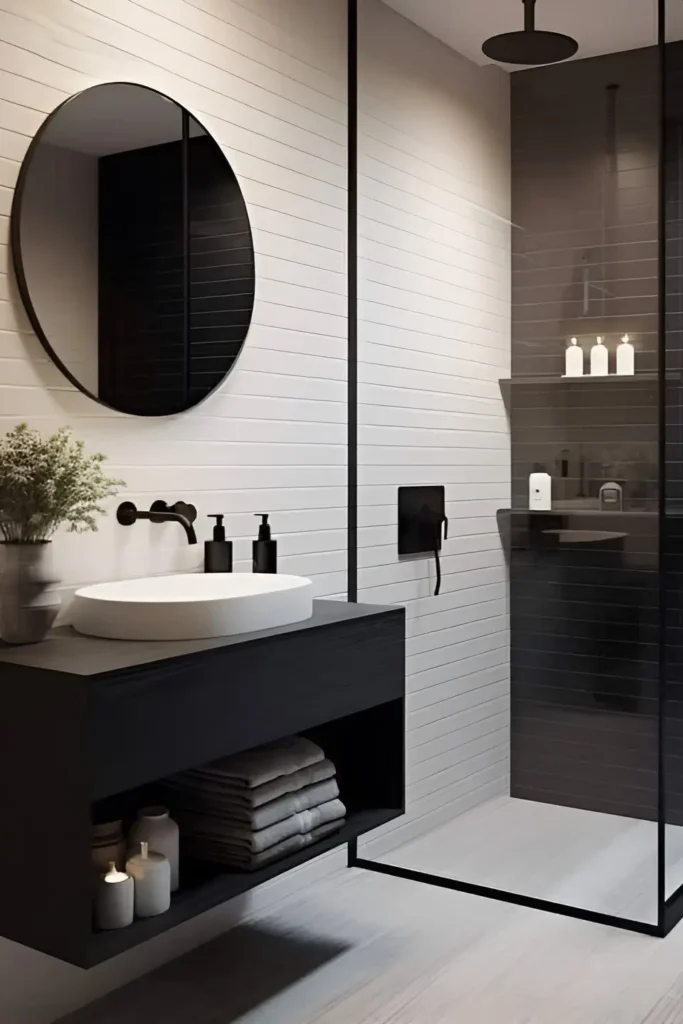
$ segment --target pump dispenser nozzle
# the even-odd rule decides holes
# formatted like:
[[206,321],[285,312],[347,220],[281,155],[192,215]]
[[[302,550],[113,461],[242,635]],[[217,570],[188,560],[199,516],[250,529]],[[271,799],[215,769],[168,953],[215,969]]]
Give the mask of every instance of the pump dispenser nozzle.
[[216,524],[213,529],[213,541],[225,541],[226,537],[225,529],[223,525],[224,518],[224,514],[210,514],[206,517],[216,519]]
[[262,521],[259,528],[258,537],[259,541],[267,541],[271,540],[271,529],[268,522],[269,514],[264,514],[258,513],[254,515],[258,518],[261,518]]

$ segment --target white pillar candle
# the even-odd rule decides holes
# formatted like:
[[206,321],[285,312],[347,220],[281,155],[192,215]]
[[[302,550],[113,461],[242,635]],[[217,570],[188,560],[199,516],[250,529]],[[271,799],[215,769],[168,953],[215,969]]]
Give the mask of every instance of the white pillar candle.
[[609,372],[608,359],[608,349],[604,346],[602,336],[597,336],[596,343],[591,350],[591,375],[600,376],[607,376]]
[[100,877],[96,893],[95,904],[95,922],[97,927],[104,930],[122,928],[132,924],[134,915],[134,880],[126,873],[118,871],[115,862],[111,862],[107,874]]
[[171,902],[171,868],[168,860],[164,855],[149,851],[149,843],[142,841],[141,852],[129,858],[126,869],[135,881],[135,916],[143,918],[159,915],[169,910]]
[[572,377],[582,376],[584,372],[584,356],[583,349],[578,345],[578,341],[576,337],[572,337],[569,346],[566,351],[565,362],[565,377]]
[[617,375],[634,375],[635,369],[634,349],[629,339],[629,335],[625,334],[622,338],[622,342],[617,349]]

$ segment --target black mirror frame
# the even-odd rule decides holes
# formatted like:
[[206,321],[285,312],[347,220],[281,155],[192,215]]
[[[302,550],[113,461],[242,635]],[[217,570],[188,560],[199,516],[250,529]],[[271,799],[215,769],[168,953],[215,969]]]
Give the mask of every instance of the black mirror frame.
[[[222,147],[199,119],[175,99],[155,88],[138,82],[122,80],[101,82],[74,93],[52,110],[41,124],[31,141],[21,164],[12,200],[10,215],[10,244],[12,265],[20,296],[32,328],[49,357],[74,387],[98,404],[120,415],[148,419],[160,419],[171,416],[177,416],[196,408],[202,404],[222,387],[237,363],[251,326],[255,301],[256,272],[254,268],[254,296],[240,352],[219,383],[197,402],[178,412],[141,414],[125,412],[106,402],[94,394],[75,377],[54,350],[42,327],[31,298],[21,253],[21,212],[24,192],[33,157],[48,127],[61,110],[84,94],[98,88],[115,85],[125,85],[147,90],[176,105],[183,117],[190,116],[223,152]],[[252,254],[255,264],[256,258],[250,221],[246,201],[243,196]],[[234,174],[229,160],[225,157],[228,166]]]

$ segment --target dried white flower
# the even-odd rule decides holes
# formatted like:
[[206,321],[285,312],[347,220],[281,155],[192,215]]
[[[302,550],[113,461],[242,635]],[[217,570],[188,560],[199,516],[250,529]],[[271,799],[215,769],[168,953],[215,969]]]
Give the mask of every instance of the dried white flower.
[[97,529],[96,516],[106,514],[99,502],[115,495],[124,482],[105,476],[102,465],[107,459],[103,454],[86,455],[84,442],[74,440],[69,428],[61,428],[51,436],[46,438],[23,422],[0,439],[0,532],[7,543],[39,543],[48,540],[60,525],[66,523],[72,532],[83,532]]

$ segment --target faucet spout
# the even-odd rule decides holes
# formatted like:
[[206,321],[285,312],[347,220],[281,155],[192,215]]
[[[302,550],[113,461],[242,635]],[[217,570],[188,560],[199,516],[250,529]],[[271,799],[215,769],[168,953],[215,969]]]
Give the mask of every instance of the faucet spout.
[[188,543],[192,545],[197,543],[197,537],[193,525],[184,515],[171,512],[165,512],[161,513],[152,513],[156,521],[167,522],[176,522],[183,526],[187,537]]

